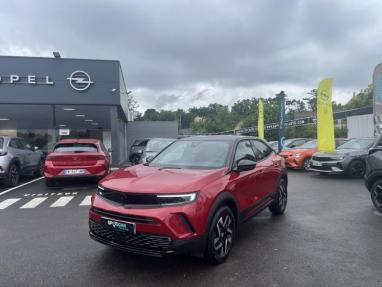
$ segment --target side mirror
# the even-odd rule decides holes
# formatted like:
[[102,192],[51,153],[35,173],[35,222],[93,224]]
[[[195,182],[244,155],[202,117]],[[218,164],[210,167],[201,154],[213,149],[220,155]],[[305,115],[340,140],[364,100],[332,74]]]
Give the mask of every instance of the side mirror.
[[113,149],[109,148],[107,150],[109,153],[113,151],[111,150]]
[[246,159],[241,159],[243,160],[239,160],[233,170],[237,172],[253,170],[256,166],[256,162],[252,160]]
[[145,161],[147,162],[145,163],[150,163],[152,161],[153,157],[154,156],[148,156]]

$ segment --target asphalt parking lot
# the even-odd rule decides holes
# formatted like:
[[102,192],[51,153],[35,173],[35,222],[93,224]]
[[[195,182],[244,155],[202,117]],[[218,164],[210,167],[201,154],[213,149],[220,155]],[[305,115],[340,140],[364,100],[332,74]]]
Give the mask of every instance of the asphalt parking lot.
[[228,261],[219,266],[211,266],[197,258],[185,257],[172,257],[161,259],[131,255],[109,248],[91,240],[88,236],[87,215],[90,196],[96,185],[68,186],[62,189],[46,189],[41,179],[0,196],[0,286],[209,286],[382,286],[381,265],[382,216],[375,211],[362,181],[340,177],[322,176],[300,172],[289,172],[289,201],[286,214],[282,217],[273,217],[267,210],[241,227],[239,237]]

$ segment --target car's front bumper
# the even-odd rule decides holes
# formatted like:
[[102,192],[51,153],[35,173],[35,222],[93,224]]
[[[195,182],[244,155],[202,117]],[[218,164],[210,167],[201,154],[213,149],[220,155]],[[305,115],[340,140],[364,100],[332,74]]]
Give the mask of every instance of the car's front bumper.
[[186,240],[173,240],[169,237],[161,235],[142,233],[131,234],[127,236],[122,236],[115,231],[109,230],[101,225],[89,219],[89,227],[90,229],[89,234],[92,239],[106,245],[114,247],[127,252],[137,254],[158,257],[175,254],[189,254],[191,255],[202,256],[204,251],[206,241],[204,236],[196,237]]
[[311,160],[309,166],[309,170],[314,171],[325,173],[331,173],[340,174],[345,172],[345,170],[344,165],[342,161],[319,161]]
[[304,158],[303,157],[295,158],[297,157],[283,155],[284,160],[285,158],[285,163],[287,168],[298,169],[299,169],[303,168],[304,160]]

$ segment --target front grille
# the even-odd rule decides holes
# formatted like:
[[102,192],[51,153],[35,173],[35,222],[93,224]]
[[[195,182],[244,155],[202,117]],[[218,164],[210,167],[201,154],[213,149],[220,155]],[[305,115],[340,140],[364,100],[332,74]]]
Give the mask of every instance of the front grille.
[[92,208],[91,210],[96,213],[100,215],[117,219],[131,222],[136,223],[155,224],[155,220],[153,218],[140,216],[130,215],[123,214],[115,212],[110,211],[106,211],[98,208]]
[[312,159],[312,160],[317,161],[323,162],[330,161],[338,161],[338,158],[328,157],[317,157],[313,156]]
[[98,195],[108,200],[118,204],[121,205],[129,207],[130,206],[142,206],[140,207],[149,206],[160,206],[160,202],[158,200],[157,196],[152,194],[134,193],[127,192],[123,192],[107,189],[103,189],[105,190],[98,190]]
[[89,220],[89,227],[92,232],[96,235],[106,240],[116,242],[116,243],[130,247],[137,248],[151,249],[156,250],[165,251],[169,249],[171,242],[171,238],[166,236],[155,235],[143,233],[131,234],[127,234],[106,228],[106,227],[91,220]]

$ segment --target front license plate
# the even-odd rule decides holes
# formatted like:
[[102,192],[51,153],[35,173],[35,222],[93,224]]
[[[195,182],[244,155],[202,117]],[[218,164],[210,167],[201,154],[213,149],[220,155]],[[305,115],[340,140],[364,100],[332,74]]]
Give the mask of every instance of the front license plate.
[[318,161],[311,161],[311,164],[314,166],[320,166],[320,167],[324,165],[320,162]]
[[66,169],[68,170],[64,170],[64,174],[67,175],[82,174],[86,173],[85,172],[85,170],[83,169]]
[[135,234],[136,232],[136,227],[135,223],[126,222],[102,217],[101,219],[101,223],[106,227],[109,229],[120,232],[130,234]]

